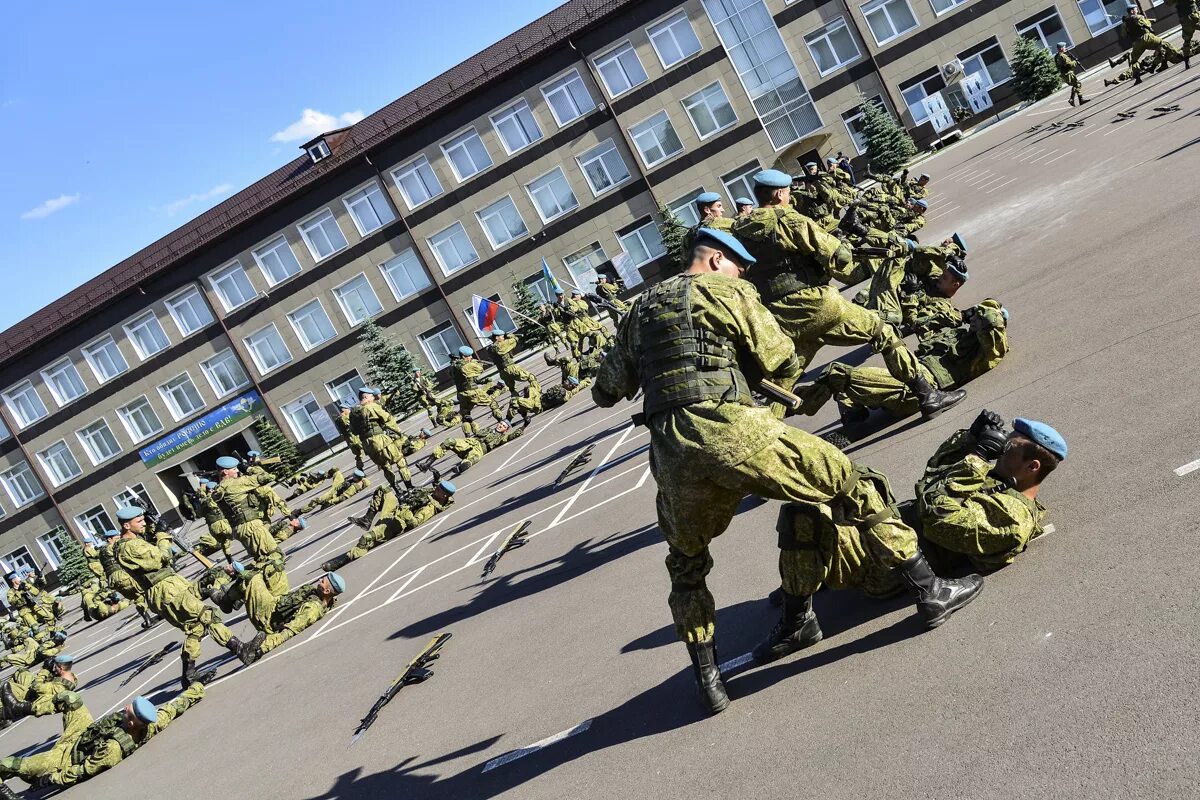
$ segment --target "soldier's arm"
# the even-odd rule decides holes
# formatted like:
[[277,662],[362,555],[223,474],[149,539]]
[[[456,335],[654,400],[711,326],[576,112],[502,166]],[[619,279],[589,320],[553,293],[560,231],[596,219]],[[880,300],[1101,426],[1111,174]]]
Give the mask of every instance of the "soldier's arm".
[[763,375],[778,381],[789,389],[800,376],[801,368],[791,339],[783,332],[775,318],[760,301],[757,291],[747,282],[739,280],[699,283],[693,288],[705,291],[710,301],[707,305],[713,310],[712,317],[708,322],[717,330],[721,330],[749,353],[757,363]]
[[192,684],[175,699],[159,707],[156,721],[147,727],[146,740],[161,731],[180,715],[204,698],[205,694],[203,685],[197,682]]
[[824,267],[835,277],[841,279],[847,278],[854,268],[851,249],[840,240],[826,231],[810,219],[801,215],[787,214],[781,221],[781,225],[786,228],[788,236],[801,251],[809,255],[819,264]]
[[931,470],[937,470],[948,465],[962,461],[975,450],[976,442],[968,429],[960,429],[951,434],[947,440],[942,443],[932,457],[928,460],[926,468],[927,474]]
[[120,763],[123,758],[123,754],[120,746],[115,740],[109,739],[100,750],[80,764],[72,764],[64,769],[50,774],[46,780],[49,784],[61,786],[72,786],[109,769]]
[[601,407],[612,407],[621,399],[632,399],[641,387],[636,348],[637,312],[637,303],[635,308],[623,319],[615,334],[615,344],[602,361],[592,389],[593,400]]
[[119,565],[126,569],[145,571],[160,569],[168,562],[168,558],[159,547],[150,544],[139,538],[135,538],[124,543],[121,547],[117,560]]
[[990,464],[977,456],[968,456],[961,464],[961,468],[953,470],[934,486],[927,487],[922,497],[922,519],[924,535],[934,542],[956,552],[985,556],[998,554],[1023,547],[1039,529],[1038,521],[1025,503],[1005,492],[982,491],[983,480],[990,468]]

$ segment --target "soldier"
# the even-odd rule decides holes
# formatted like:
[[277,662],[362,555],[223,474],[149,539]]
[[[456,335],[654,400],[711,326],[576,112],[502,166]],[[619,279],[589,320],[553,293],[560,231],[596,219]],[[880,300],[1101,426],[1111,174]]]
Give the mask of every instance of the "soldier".
[[735,200],[737,211],[735,219],[742,219],[749,216],[750,212],[754,209],[754,201],[744,197],[740,197]]
[[351,411],[350,420],[351,430],[360,438],[366,455],[380,468],[389,484],[396,487],[397,474],[406,487],[411,487],[411,473],[404,458],[400,445],[405,435],[390,413],[378,401],[380,390],[373,387],[361,387],[358,392],[359,404]]
[[[411,490],[398,497],[395,492],[380,486],[374,495],[365,515],[361,517],[350,517],[349,520],[366,531],[351,550],[324,563],[321,568],[327,572],[337,570],[346,564],[363,556],[375,547],[423,524],[452,505],[456,487],[451,481],[441,480],[434,485]],[[371,526],[377,515],[379,523]]]
[[541,399],[542,410],[549,410],[563,405],[582,390],[591,386],[592,381],[589,377],[582,381],[574,377],[569,377],[562,385],[550,387]]
[[353,470],[350,480],[346,480],[339,470],[334,469],[331,488],[306,504],[300,514],[310,514],[336,505],[349,499],[367,488],[370,484],[363,471],[359,469]]
[[490,345],[485,349],[493,358],[493,362],[497,370],[498,376],[513,397],[517,394],[517,386],[520,381],[532,387],[540,388],[534,374],[517,364],[514,355],[519,346],[519,341],[514,332],[506,332],[497,325],[493,330]]
[[134,604],[141,619],[141,628],[146,631],[159,620],[149,614],[147,604],[143,593],[116,560],[116,552],[120,547],[120,531],[111,529],[105,533],[106,545],[97,551],[110,586]]
[[580,363],[568,353],[560,355],[557,350],[552,351],[548,349],[542,352],[546,365],[559,367],[561,380],[564,384],[569,378],[574,377],[577,381],[580,376]]
[[1069,97],[1069,104],[1074,107],[1076,98],[1078,95],[1080,107],[1088,101],[1083,95],[1080,81],[1075,71],[1080,68],[1080,63],[1068,53],[1067,44],[1061,41],[1056,44],[1057,50],[1054,60],[1060,77],[1071,89]]
[[601,300],[607,314],[615,327],[620,324],[622,318],[629,308],[628,304],[619,298],[619,292],[624,288],[620,281],[610,281],[606,274],[600,273],[597,277],[595,289],[597,297]]
[[494,428],[486,429],[471,437],[447,439],[440,443],[431,454],[417,464],[422,471],[431,471],[435,482],[440,480],[442,473],[432,466],[434,462],[451,452],[459,456],[460,461],[448,470],[448,474],[453,477],[461,474],[480,461],[485,454],[524,434],[524,427],[516,428],[501,420]]
[[581,357],[584,352],[593,352],[604,349],[607,344],[607,335],[602,325],[591,316],[591,308],[578,289],[574,289],[566,303],[570,317],[568,332],[573,333],[576,344],[576,357]]
[[55,712],[54,698],[59,692],[76,690],[78,681],[73,671],[74,657],[63,653],[44,659],[44,666],[36,674],[24,668],[18,668],[12,677],[4,683],[0,691],[0,731],[12,723],[27,716],[46,716]]
[[277,543],[281,544],[296,533],[305,529],[307,524],[304,516],[300,515],[281,519],[271,524],[270,529],[270,533]]
[[[701,698],[713,714],[729,705],[719,671],[714,639],[715,602],[704,581],[713,564],[708,545],[727,528],[746,494],[787,501],[779,524],[780,570],[784,593],[784,615],[769,637],[755,651],[755,659],[762,664],[809,646],[822,638],[810,600],[823,581],[845,586],[863,573],[894,571],[914,588],[919,612],[930,627],[938,625],[977,595],[982,585],[977,575],[963,581],[944,581],[933,574],[918,549],[915,533],[899,519],[885,476],[853,463],[828,442],[778,421],[768,409],[755,407],[743,366],[753,364],[755,372],[789,386],[802,369],[789,340],[750,284],[738,279],[756,261],[735,237],[723,231],[701,231],[686,272],[657,284],[639,298],[603,365],[591,394],[603,408],[644,392],[644,421],[650,431],[651,469],[658,485],[657,518],[670,549],[665,563],[672,583],[669,604],[678,635],[687,644]],[[821,520],[833,537],[817,541],[791,523],[794,519]],[[843,572],[830,576],[831,564]]]
[[529,385],[511,398],[505,413],[505,420],[511,422],[514,416],[520,415],[523,425],[528,425],[534,415],[542,412],[542,396],[540,385]]
[[691,229],[693,237],[699,228],[704,227],[721,230],[727,230],[732,226],[734,219],[724,216],[723,202],[719,193],[706,191],[697,196],[694,202],[699,219],[699,223]]
[[356,469],[362,470],[364,465],[362,440],[351,429],[350,424],[351,404],[343,400],[339,402],[339,414],[334,420],[335,426],[345,441],[354,457]]
[[0,667],[13,666],[20,668],[29,668],[40,661],[58,654],[67,639],[67,633],[60,629],[41,628],[31,631],[19,640],[19,644],[15,647],[11,647],[12,652],[0,658]]
[[1200,9],[1196,0],[1169,0],[1175,7],[1181,24],[1182,42],[1182,54],[1186,70],[1190,68],[1191,43],[1195,32],[1200,25]]
[[199,500],[197,510],[203,518],[208,530],[199,537],[197,544],[204,555],[212,555],[219,549],[225,555],[227,562],[232,562],[233,529],[215,499],[214,494],[218,488],[218,484],[210,480],[202,480],[198,494]]
[[920,400],[922,417],[930,419],[965,398],[965,391],[943,392],[932,387],[920,370],[916,359],[893,329],[877,315],[846,300],[829,282],[831,277],[845,277],[854,271],[851,249],[789,206],[791,178],[785,173],[773,170],[758,173],[754,178],[756,197],[760,207],[735,225],[734,232],[761,264],[748,276],[794,345],[800,366],[798,376],[824,344],[849,345],[868,343],[874,351],[882,355],[891,375],[909,387]]
[[1126,5],[1127,13],[1122,19],[1125,31],[1133,42],[1129,59],[1134,72],[1135,86],[1141,83],[1140,58],[1148,50],[1156,53],[1155,67],[1164,70],[1168,62],[1174,64],[1183,60],[1183,56],[1176,48],[1153,33],[1153,20],[1144,16],[1139,7],[1132,3]]
[[15,610],[28,627],[35,628],[44,623],[51,624],[56,620],[53,613],[49,606],[37,602],[34,598],[35,587],[29,586],[23,579],[21,573],[12,572],[5,575],[9,587],[6,598],[8,607]]
[[230,523],[238,540],[259,566],[264,567],[268,560],[275,565],[275,591],[280,594],[287,591],[287,582],[283,567],[284,559],[268,525],[271,499],[275,494],[265,484],[273,479],[268,476],[240,475],[238,459],[228,456],[217,458],[216,464],[221,474],[220,484],[213,497]]
[[816,162],[809,162],[805,167],[804,174],[792,178],[792,191],[789,201],[798,212],[809,218],[825,231],[832,231],[838,227],[839,221],[837,214],[842,206],[848,205],[849,200],[835,190],[832,181],[826,182],[821,180],[822,174]]
[[412,373],[410,379],[410,387],[413,394],[421,406],[427,413],[431,422],[435,425],[440,425],[439,403],[436,393],[436,386],[432,379],[425,375],[420,368],[415,368]]
[[[503,415],[496,399],[489,391],[486,383],[482,378],[484,367],[475,357],[474,349],[464,345],[460,347],[458,353],[459,357],[453,360],[452,366],[463,430],[469,435],[474,435],[480,429],[473,419],[472,414],[476,406],[487,406],[496,421],[500,420]],[[410,483],[406,488],[412,488]]]
[[275,597],[256,576],[249,581],[246,587],[246,599],[247,609],[254,609],[253,613],[266,619],[269,631],[259,646],[250,653],[250,664],[321,619],[335,603],[338,595],[344,593],[346,586],[344,579],[335,572],[327,572],[313,584],[307,584],[281,597]]

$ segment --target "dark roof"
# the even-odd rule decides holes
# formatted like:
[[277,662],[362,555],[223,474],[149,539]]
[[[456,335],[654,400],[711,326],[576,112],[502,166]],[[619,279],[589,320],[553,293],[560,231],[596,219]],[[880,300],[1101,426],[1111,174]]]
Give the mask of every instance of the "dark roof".
[[307,155],[301,156],[24,319],[0,333],[0,364],[6,363],[71,324],[102,309],[106,303],[131,290],[288,199],[308,185],[378,145],[406,131],[455,102],[567,41],[635,0],[571,0],[388,105],[351,127],[332,156],[315,165]]

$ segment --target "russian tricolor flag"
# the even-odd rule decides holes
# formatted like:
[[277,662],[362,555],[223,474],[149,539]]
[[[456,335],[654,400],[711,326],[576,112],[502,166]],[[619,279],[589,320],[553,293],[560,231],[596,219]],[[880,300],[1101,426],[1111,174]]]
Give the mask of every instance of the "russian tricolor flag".
[[474,294],[472,298],[475,324],[478,331],[482,334],[489,333],[494,326],[497,314],[500,307],[496,302]]

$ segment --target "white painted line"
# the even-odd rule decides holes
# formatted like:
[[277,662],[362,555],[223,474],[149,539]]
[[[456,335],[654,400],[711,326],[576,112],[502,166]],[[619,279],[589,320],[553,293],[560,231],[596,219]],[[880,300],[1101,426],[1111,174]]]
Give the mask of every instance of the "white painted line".
[[729,672],[750,662],[753,660],[753,654],[749,652],[730,660],[719,664],[719,672],[724,673]]
[[980,183],[997,174],[989,170],[985,170],[968,181],[966,183],[967,186],[974,186],[979,183]]
[[1128,121],[1117,125],[1103,135],[1106,137],[1117,132],[1127,126],[1137,121],[1136,118],[1127,120]]
[[1077,149],[1073,148],[1067,151],[1044,163],[1043,166],[1047,166],[1062,158],[1075,152]]
[[1055,153],[1059,152],[1059,148],[1053,148],[1047,152],[1027,162],[1028,164],[1032,164],[1054,154]]
[[1044,538],[1044,537],[1054,533],[1056,529],[1055,525],[1049,524],[1044,526],[1042,536],[1038,538]]
[[477,551],[467,562],[468,566],[478,561],[490,547],[495,540],[504,532],[504,528],[494,533],[486,539]]
[[990,189],[985,192],[985,194],[990,194],[1018,180],[1017,178],[1012,178],[1004,183]]
[[1183,465],[1175,469],[1174,472],[1177,476],[1181,477],[1200,469],[1200,459],[1196,460]]
[[390,596],[386,602],[390,603],[394,599],[406,589],[412,581],[416,579],[426,568],[426,566],[422,566],[413,572],[407,581],[404,582],[399,589]]
[[1005,179],[1006,176],[1002,175],[997,175],[996,177],[978,186],[974,187],[977,190],[979,190],[996,183]]
[[631,423],[624,431],[622,435],[613,445],[597,466],[581,484],[569,501],[560,511],[554,520],[550,523],[550,527],[557,525],[571,508],[574,503],[588,488],[591,482],[600,469],[614,454],[628,436],[636,429]]
[[516,458],[543,432],[551,427],[569,408],[564,407],[551,419],[543,424],[539,424],[538,429],[529,437],[522,437],[525,441],[503,462],[492,472],[494,474],[500,471]]
[[589,719],[572,728],[553,735],[526,747],[506,753],[488,762],[481,772],[487,772],[516,760],[540,751],[540,750],[569,738],[585,732],[592,726],[593,719]]

